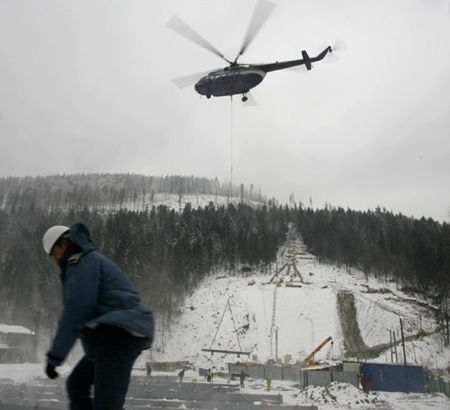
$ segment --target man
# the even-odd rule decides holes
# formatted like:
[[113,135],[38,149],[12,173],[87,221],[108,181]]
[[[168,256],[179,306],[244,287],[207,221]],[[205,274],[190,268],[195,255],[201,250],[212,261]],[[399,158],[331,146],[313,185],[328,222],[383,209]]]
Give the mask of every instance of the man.
[[365,373],[361,373],[361,377],[360,379],[362,388],[364,392],[364,393],[368,394],[370,391],[370,380],[369,375]]
[[185,372],[185,368],[183,368],[178,374],[179,382],[182,383],[184,376]]
[[245,375],[246,377],[244,370],[241,370],[240,375],[240,387],[243,388],[245,387]]
[[206,378],[208,382],[211,382],[213,378],[213,373],[211,369],[209,368],[207,369]]
[[272,377],[271,373],[268,373],[266,377],[267,391],[270,391],[272,382]]
[[[48,228],[43,237],[43,246],[45,251],[60,267],[63,292],[63,310],[58,325],[57,331],[47,357],[46,373],[51,380],[59,376],[56,367],[61,365],[77,339],[80,338],[85,355],[77,364],[68,378],[66,385],[70,403],[70,410],[122,410],[130,380],[133,363],[143,350],[150,347],[154,333],[154,324],[152,311],[140,304],[139,295],[128,276],[116,265],[97,251],[92,242],[88,228],[80,222],[70,227],[58,225]],[[92,385],[94,389],[94,398],[89,397]]]

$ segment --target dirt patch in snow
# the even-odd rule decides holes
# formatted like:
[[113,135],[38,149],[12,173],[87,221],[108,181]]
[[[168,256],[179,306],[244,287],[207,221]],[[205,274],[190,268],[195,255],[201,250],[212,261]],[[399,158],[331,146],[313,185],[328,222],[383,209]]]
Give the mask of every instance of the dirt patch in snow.
[[[362,339],[357,319],[357,313],[355,301],[353,293],[346,291],[338,291],[337,298],[338,312],[342,331],[344,338],[344,347],[347,357],[372,358],[377,357],[384,351],[390,347],[390,343],[384,343],[372,346],[367,346]],[[415,340],[419,337],[416,335],[411,335],[406,337],[405,336],[405,341],[410,341]],[[396,344],[400,346],[401,340],[398,340]]]
[[344,338],[344,348],[347,356],[354,357],[361,355],[361,353],[369,351],[369,347],[363,341],[358,324],[356,307],[353,293],[346,291],[339,291],[337,295],[337,305],[341,328]]

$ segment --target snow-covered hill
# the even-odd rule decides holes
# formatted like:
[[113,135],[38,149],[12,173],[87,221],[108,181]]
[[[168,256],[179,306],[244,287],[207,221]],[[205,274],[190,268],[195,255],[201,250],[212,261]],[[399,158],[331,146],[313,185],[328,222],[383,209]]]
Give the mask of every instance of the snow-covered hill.
[[[333,337],[333,343],[328,343],[316,356],[316,360],[371,357],[374,361],[391,361],[391,354],[388,346],[391,333],[400,341],[400,317],[403,321],[406,344],[407,362],[423,365],[428,368],[446,369],[450,363],[450,349],[443,346],[433,315],[433,307],[400,291],[393,282],[382,283],[366,276],[363,272],[320,263],[306,249],[299,234],[292,230],[290,237],[279,252],[276,271],[268,272],[249,272],[247,277],[232,277],[224,274],[206,278],[198,289],[179,308],[177,316],[172,319],[170,328],[160,328],[151,355],[151,360],[162,361],[187,360],[198,366],[215,366],[219,368],[237,359],[237,355],[203,352],[202,348],[251,352],[250,358],[263,362],[272,359],[294,362],[300,361],[328,336]],[[403,362],[401,346],[397,345],[398,361]],[[422,328],[429,336],[414,337]],[[239,360],[248,360],[242,356]]]
[[[237,196],[230,197],[219,195],[197,194],[187,194],[179,195],[168,193],[156,193],[153,197],[149,194],[141,197],[136,200],[128,201],[122,204],[109,204],[100,209],[105,212],[111,212],[115,210],[124,209],[132,211],[142,211],[153,206],[157,207],[161,205],[165,206],[176,211],[182,211],[188,203],[194,208],[200,208],[208,206],[211,202],[216,207],[225,206],[230,203],[236,205],[243,201]],[[257,206],[263,203],[252,201],[244,197],[245,204],[252,206]]]

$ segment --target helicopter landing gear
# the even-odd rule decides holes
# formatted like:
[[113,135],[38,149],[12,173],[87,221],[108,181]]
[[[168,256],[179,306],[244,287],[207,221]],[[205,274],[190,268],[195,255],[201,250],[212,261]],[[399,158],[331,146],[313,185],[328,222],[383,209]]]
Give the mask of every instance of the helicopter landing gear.
[[207,99],[210,99],[211,97],[211,95],[206,95]]
[[246,102],[248,100],[248,96],[247,98],[246,94],[243,94],[242,99],[241,98],[242,102]]

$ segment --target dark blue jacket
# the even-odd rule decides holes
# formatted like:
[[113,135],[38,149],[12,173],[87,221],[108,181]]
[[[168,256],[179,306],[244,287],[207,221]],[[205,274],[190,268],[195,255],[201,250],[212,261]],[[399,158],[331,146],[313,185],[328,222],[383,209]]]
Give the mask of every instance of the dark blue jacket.
[[58,262],[61,268],[61,278],[63,290],[63,300],[64,308],[58,324],[58,329],[51,348],[48,354],[50,364],[59,365],[70,351],[84,326],[94,327],[100,324],[107,324],[122,328],[134,335],[148,338],[152,341],[154,334],[154,321],[152,312],[141,304],[138,293],[128,276],[113,262],[96,251],[92,243],[88,229],[85,225],[80,223],[70,226],[69,240],[80,248],[82,252],[67,255]]

